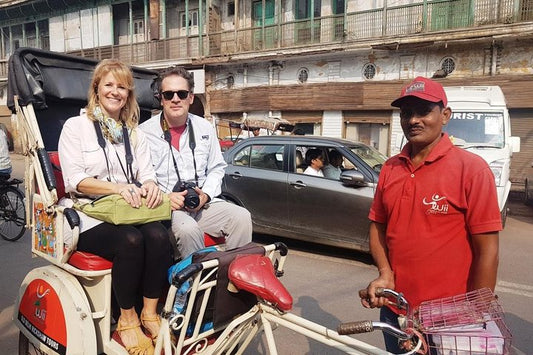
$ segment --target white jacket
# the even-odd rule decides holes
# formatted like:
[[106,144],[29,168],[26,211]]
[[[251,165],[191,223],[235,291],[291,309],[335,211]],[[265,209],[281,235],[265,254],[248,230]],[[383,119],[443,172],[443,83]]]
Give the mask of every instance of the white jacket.
[[196,145],[194,152],[194,159],[196,163],[196,170],[198,177],[198,184],[205,193],[212,199],[220,194],[222,182],[227,164],[223,158],[215,128],[206,119],[189,113],[188,118],[189,123],[180,138],[179,151],[169,145],[165,139],[163,130],[161,126],[161,114],[156,115],[139,126],[146,136],[151,153],[152,161],[160,188],[167,193],[172,191],[178,179],[171,154],[175,157],[181,180],[195,182],[193,155],[189,145],[189,130],[192,123]]

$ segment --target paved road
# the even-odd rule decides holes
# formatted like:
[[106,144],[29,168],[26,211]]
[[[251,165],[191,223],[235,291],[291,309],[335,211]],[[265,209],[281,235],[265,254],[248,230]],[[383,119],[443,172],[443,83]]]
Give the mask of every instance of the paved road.
[[[294,298],[294,313],[333,329],[341,322],[365,319],[376,319],[378,312],[361,308],[355,294],[357,290],[365,287],[367,283],[375,277],[376,271],[368,255],[318,246],[286,241],[290,249],[290,254],[286,267],[286,274],[282,280]],[[533,247],[533,208],[525,206],[518,201],[511,201],[509,218],[505,229],[501,234],[501,255],[498,282],[496,291],[506,312],[506,320],[514,336],[513,343],[513,354],[531,354],[533,347],[533,311],[531,307],[533,303],[533,258],[531,254]],[[12,324],[13,303],[20,284],[27,272],[37,266],[46,264],[38,258],[31,258],[29,233],[16,243],[0,240],[0,258],[1,262],[0,283],[0,354],[17,354],[17,337],[18,331]],[[275,333],[279,354],[335,354],[331,350],[316,342],[295,334],[282,328],[278,328]],[[382,346],[381,336],[377,334],[367,334],[358,338],[377,346]],[[279,238],[258,235],[253,237],[257,242],[267,243],[279,240]],[[257,342],[248,354],[265,353],[264,343]],[[15,176],[21,177],[22,156],[12,156],[14,163],[18,167]]]

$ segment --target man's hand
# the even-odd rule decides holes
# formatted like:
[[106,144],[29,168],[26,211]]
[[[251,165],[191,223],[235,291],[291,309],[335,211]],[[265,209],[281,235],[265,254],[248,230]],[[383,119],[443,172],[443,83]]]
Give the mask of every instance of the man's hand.
[[187,193],[186,189],[185,191],[177,192],[172,192],[168,194],[171,204],[172,211],[173,210],[179,210],[184,208],[184,203],[185,197],[184,197]]
[[380,276],[369,284],[366,289],[367,293],[367,298],[361,298],[362,305],[366,308],[372,308],[381,307],[388,304],[388,299],[384,297],[376,297],[376,289],[380,287],[383,288],[394,289],[395,286],[394,281],[394,275],[392,270],[384,270],[380,272]]
[[197,212],[203,208],[205,204],[209,202],[211,200],[210,199],[209,195],[205,194],[199,187],[196,187],[194,188],[197,193],[199,197],[199,205],[194,209],[190,209],[188,208],[186,209],[190,212]]

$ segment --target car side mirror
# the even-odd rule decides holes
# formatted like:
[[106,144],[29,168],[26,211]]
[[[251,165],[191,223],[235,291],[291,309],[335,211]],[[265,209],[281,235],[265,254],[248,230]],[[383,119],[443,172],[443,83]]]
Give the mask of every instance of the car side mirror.
[[354,170],[349,170],[342,172],[340,176],[340,180],[344,185],[354,187],[360,187],[367,186],[367,184],[362,173],[360,171]]

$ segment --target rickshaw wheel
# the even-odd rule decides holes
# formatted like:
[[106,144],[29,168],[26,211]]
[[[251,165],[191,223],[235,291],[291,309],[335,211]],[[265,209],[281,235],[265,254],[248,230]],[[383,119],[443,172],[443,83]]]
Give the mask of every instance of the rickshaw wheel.
[[42,354],[42,355],[46,354],[45,352],[35,347],[29,340],[22,332],[19,332],[19,340],[18,353],[19,355],[38,354]]

